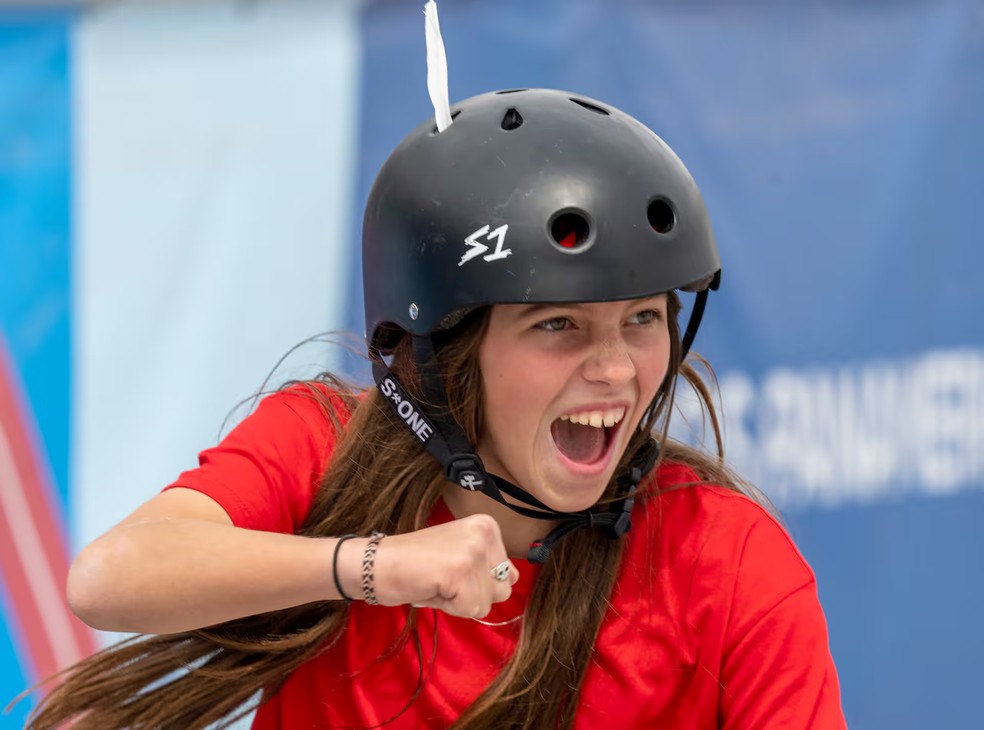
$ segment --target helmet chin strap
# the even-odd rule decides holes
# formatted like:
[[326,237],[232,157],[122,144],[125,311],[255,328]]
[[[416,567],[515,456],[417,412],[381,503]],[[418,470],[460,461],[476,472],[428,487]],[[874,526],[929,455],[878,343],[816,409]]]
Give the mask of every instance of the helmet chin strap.
[[[450,413],[431,338],[426,335],[413,335],[414,350],[427,407],[413,399],[380,359],[373,359],[373,373],[378,389],[402,422],[441,465],[446,479],[470,491],[478,491],[519,514],[531,518],[557,522],[556,527],[544,538],[532,544],[527,557],[533,563],[544,563],[555,545],[575,530],[586,527],[600,527],[613,539],[621,537],[630,529],[634,495],[640,481],[653,468],[658,456],[658,444],[651,439],[633,455],[629,468],[616,479],[616,499],[607,510],[590,509],[571,513],[554,510],[520,487],[499,476],[488,474],[481,460]],[[504,498],[504,494],[523,504],[517,504]]]
[[[681,352],[681,364],[686,357],[694,340],[702,318],[708,297],[708,287],[697,293],[685,333],[682,339]],[[720,271],[715,276],[709,288],[716,289],[720,280]]]

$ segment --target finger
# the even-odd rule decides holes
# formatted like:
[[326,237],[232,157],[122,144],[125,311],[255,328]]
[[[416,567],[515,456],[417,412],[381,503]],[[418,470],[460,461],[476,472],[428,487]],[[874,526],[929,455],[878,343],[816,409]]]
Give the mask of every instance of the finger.
[[492,603],[499,603],[508,600],[512,593],[512,588],[515,583],[518,572],[513,563],[508,558],[504,558],[488,571],[488,576],[484,581],[489,590],[490,599]]
[[458,598],[451,600],[440,598],[436,598],[426,602],[426,606],[443,612],[449,615],[461,618],[482,618],[487,615],[491,610],[491,604],[483,604],[475,601],[469,602],[465,599]]
[[505,556],[500,560],[493,563],[493,567],[490,568],[489,573],[497,583],[505,583],[510,586],[515,585],[519,578],[519,572],[515,564]]
[[506,601],[511,597],[513,590],[512,586],[509,582],[505,581],[492,586],[491,599],[492,603],[500,603]]
[[472,570],[461,576],[460,581],[454,590],[432,596],[419,602],[453,616],[465,618],[472,618],[485,616],[490,612],[493,601],[494,586],[495,582],[489,574],[482,570],[478,571]]
[[493,579],[489,573],[483,575],[479,572],[472,575],[472,589],[469,595],[462,596],[462,607],[470,618],[482,618],[490,612],[493,604],[496,600],[496,586],[499,582]]

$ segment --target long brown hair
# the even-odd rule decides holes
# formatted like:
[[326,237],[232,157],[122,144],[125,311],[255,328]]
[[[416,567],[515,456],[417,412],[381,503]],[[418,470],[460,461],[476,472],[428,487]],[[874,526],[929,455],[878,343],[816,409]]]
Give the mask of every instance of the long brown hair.
[[[343,629],[348,607],[341,601],[314,603],[230,621],[216,626],[169,635],[133,637],[88,658],[52,678],[60,682],[33,711],[26,727],[36,730],[58,727],[69,720],[76,730],[116,728],[205,728],[219,722],[223,727],[239,719],[276,692],[292,671],[330,646]],[[493,681],[453,725],[457,728],[571,728],[582,684],[616,578],[625,541],[608,539],[594,530],[579,530],[559,544],[541,571],[528,606],[516,649]],[[422,529],[445,484],[439,466],[401,425],[375,390],[360,391],[327,374],[306,385],[337,429],[341,417],[323,391],[324,383],[339,394],[351,415],[299,534],[314,537],[378,531],[394,534]],[[761,498],[724,466],[719,425],[709,387],[690,364],[681,362],[677,296],[670,294],[668,304],[671,349],[669,370],[646,420],[625,453],[630,454],[653,432],[663,445],[662,458],[692,465],[701,479]],[[488,307],[474,311],[450,331],[439,336],[438,351],[451,412],[473,444],[480,439],[483,420],[482,385],[477,352],[488,321]],[[714,432],[719,454],[713,457],[667,438],[668,418],[680,377],[694,388]],[[413,396],[423,399],[408,342],[401,342],[390,367]],[[422,659],[414,608],[402,638],[416,642],[418,660]],[[603,499],[612,498],[614,479]],[[426,670],[421,661],[420,686]]]

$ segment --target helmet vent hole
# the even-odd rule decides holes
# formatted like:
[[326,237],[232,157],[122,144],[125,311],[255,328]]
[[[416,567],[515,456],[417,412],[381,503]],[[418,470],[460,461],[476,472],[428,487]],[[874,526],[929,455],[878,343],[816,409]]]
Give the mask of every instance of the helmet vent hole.
[[[454,111],[451,115],[451,120],[453,121],[460,115],[461,111],[461,110]],[[436,125],[432,128],[432,135],[438,134],[438,129]]]
[[503,130],[510,131],[514,130],[523,125],[524,120],[520,113],[514,108],[510,108],[505,114],[501,123],[501,127]]
[[580,99],[572,98],[570,100],[576,104],[586,109],[598,114],[609,116],[610,114],[608,111],[596,105]]
[[587,218],[578,212],[568,211],[555,216],[550,226],[550,232],[555,244],[563,250],[570,252],[575,252],[585,247],[589,240],[591,229]]
[[673,229],[675,222],[675,214],[673,209],[669,202],[662,198],[658,198],[650,203],[647,209],[647,214],[648,220],[652,228],[657,232],[663,234],[668,233]]
[[528,90],[525,88],[518,88],[514,89],[501,90],[494,93],[500,95],[516,93],[522,92]]

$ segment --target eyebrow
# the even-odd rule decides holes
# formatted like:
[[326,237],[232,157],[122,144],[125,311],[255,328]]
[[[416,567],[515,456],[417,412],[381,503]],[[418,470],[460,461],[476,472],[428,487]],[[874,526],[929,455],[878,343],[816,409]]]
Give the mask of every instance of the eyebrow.
[[581,303],[538,303],[526,305],[519,310],[519,317],[527,317],[544,310],[556,308],[570,308],[581,309]]
[[520,321],[525,321],[538,318],[544,312],[551,310],[571,310],[578,311],[583,309],[583,303],[575,302],[558,302],[556,303],[539,303],[526,305],[517,311],[516,319]]
[[[585,302],[554,302],[552,303],[540,303],[528,304],[519,310],[518,317],[523,318],[532,316],[541,311],[551,309],[570,309],[579,310],[584,308]],[[648,303],[654,304],[657,299],[664,294],[654,294],[656,295],[629,300],[621,300],[627,302],[634,302],[640,305],[644,305]]]

